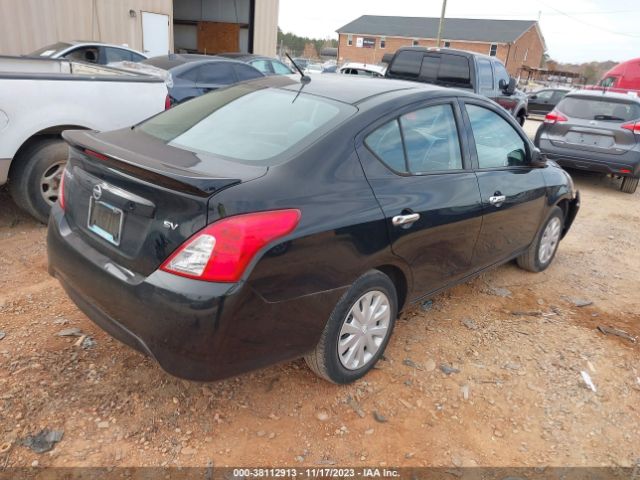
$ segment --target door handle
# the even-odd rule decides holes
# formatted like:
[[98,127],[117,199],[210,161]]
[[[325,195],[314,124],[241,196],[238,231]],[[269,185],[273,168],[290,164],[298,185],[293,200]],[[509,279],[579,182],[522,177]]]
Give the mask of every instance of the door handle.
[[489,200],[490,204],[495,205],[493,206],[500,207],[506,200],[506,196],[502,195],[496,195],[489,198]]
[[420,219],[420,214],[415,213],[413,214],[401,215],[393,217],[392,222],[394,226],[398,227],[411,225],[416,222]]

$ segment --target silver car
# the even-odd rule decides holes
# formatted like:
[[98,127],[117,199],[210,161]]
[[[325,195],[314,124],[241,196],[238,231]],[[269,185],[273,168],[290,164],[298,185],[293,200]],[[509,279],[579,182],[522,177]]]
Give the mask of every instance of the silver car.
[[29,57],[54,58],[63,58],[71,60],[103,65],[124,61],[139,62],[148,58],[145,54],[121,45],[108,44],[94,41],[73,41],[69,42],[59,42],[39,49],[27,55]]

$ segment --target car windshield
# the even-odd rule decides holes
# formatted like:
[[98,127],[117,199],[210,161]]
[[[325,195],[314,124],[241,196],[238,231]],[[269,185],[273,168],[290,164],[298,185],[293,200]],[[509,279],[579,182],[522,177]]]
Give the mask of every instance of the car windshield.
[[141,124],[138,129],[164,141],[170,146],[198,153],[211,154],[233,161],[250,164],[269,165],[280,163],[313,143],[357,111],[353,106],[308,94],[273,88],[258,88],[254,85],[245,84],[217,91],[178,106]]
[[41,48],[29,54],[29,56],[33,56],[50,57],[59,52],[72,46],[71,44],[63,42],[59,42],[54,44]]
[[570,117],[589,120],[608,121],[625,122],[640,118],[640,105],[634,102],[626,102],[623,100],[613,100],[609,98],[577,97],[566,97],[558,104],[557,109]]

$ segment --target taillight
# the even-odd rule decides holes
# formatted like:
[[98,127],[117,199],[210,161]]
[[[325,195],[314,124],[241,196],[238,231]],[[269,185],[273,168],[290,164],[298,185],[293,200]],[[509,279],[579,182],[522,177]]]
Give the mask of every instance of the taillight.
[[64,187],[66,171],[66,167],[65,167],[62,172],[62,173],[59,185],[58,199],[60,206],[64,212],[65,209],[66,211],[65,202],[64,191]]
[[245,214],[226,218],[209,225],[192,237],[170,256],[160,268],[166,272],[185,277],[204,281],[228,283],[237,282],[257,253],[267,245],[291,233],[297,226],[301,217],[301,212],[295,209]]
[[553,110],[545,116],[544,123],[547,124],[553,124],[567,122],[568,118],[557,110]]
[[85,149],[84,152],[87,155],[103,161],[108,160],[109,160],[109,158],[103,154],[94,151],[89,149]]
[[622,125],[621,124],[621,128],[631,131],[636,134],[640,134],[640,121],[635,121],[637,122],[629,122]]
[[165,110],[169,110],[172,106],[171,98],[169,94],[167,94],[165,101]]

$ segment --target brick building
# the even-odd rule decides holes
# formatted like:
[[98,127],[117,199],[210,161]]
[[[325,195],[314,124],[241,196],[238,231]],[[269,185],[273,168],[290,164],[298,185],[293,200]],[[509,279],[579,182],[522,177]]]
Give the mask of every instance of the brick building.
[[[471,19],[452,19],[445,19],[441,46],[481,53],[498,57],[505,65],[511,75],[517,76],[524,66],[535,68],[541,67],[546,45],[537,21]],[[388,53],[394,53],[398,48],[408,46],[436,47],[439,18],[399,17],[365,15],[339,29],[339,45],[338,62],[343,63],[349,61],[376,64],[381,63],[383,56]]]

